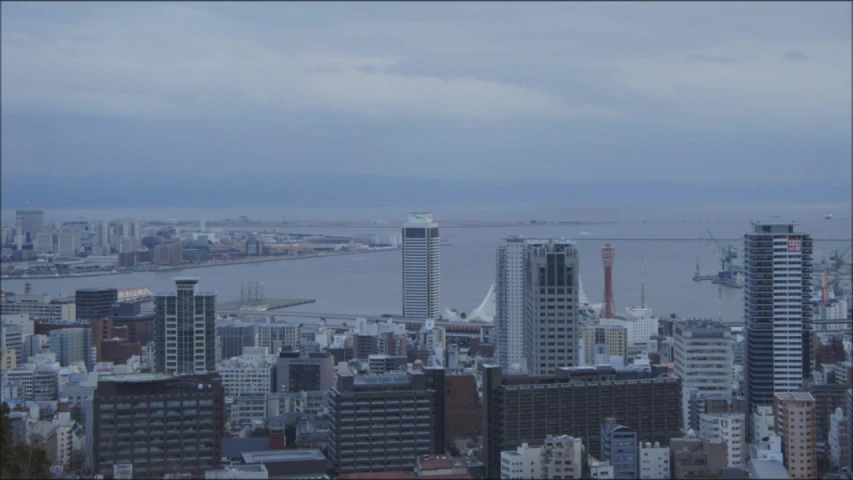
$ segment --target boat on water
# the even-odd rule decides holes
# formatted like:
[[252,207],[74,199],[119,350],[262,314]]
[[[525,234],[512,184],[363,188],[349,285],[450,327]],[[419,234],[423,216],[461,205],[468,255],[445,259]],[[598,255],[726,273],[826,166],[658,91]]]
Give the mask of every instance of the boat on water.
[[832,215],[831,213],[827,213],[825,216],[826,221],[827,220],[831,220],[832,219]]

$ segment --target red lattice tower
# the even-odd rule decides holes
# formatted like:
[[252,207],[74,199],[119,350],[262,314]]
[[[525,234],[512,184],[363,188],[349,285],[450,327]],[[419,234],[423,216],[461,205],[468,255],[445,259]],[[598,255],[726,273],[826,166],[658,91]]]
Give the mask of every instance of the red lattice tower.
[[615,255],[615,248],[609,244],[605,244],[602,248],[602,257],[604,268],[604,295],[603,304],[600,316],[602,318],[610,319],[615,318],[615,305],[612,281],[612,274]]

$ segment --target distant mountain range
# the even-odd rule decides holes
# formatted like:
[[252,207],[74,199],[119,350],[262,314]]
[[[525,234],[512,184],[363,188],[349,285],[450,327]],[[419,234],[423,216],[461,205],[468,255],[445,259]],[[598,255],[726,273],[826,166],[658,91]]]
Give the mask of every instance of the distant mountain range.
[[672,205],[683,206],[786,203],[830,203],[851,201],[851,186],[849,182],[766,183],[757,185],[721,183],[629,182],[539,181],[496,183],[483,181],[443,180],[367,175],[309,174],[245,174],[221,177],[164,174],[109,174],[79,177],[43,175],[3,175],[0,192],[3,208],[15,208],[29,203],[43,207],[217,207],[275,206],[332,208],[337,207],[378,207],[419,204],[509,204],[516,203],[552,205]]

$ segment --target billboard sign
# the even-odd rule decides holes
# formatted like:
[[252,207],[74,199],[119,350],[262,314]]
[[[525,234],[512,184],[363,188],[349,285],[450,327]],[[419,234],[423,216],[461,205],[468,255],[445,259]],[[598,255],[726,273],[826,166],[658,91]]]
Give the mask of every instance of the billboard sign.
[[802,238],[789,238],[787,244],[787,253],[800,253],[802,245]]

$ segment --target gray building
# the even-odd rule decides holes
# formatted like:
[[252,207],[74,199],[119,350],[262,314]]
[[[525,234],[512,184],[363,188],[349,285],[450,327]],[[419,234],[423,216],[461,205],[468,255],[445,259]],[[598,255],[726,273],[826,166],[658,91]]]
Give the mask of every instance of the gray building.
[[176,277],[176,293],[159,293],[155,295],[155,319],[154,323],[156,352],[156,370],[161,373],[182,374],[211,372],[215,370],[215,307],[216,293],[198,292],[198,277]]
[[605,418],[615,417],[624,425],[635,430],[640,441],[667,443],[668,439],[681,434],[681,379],[674,377],[652,377],[649,373],[633,371],[618,371],[610,366],[559,368],[554,376],[504,376],[499,365],[486,365],[482,374],[483,410],[483,459],[488,479],[500,476],[500,455],[502,451],[513,450],[524,443],[537,444],[551,431],[582,438],[592,456],[601,458],[601,425]]
[[[752,231],[744,235],[744,276],[745,358],[744,373],[748,415],[754,416],[760,408],[764,417],[772,410],[775,392],[793,392],[799,390],[809,373],[810,341],[812,311],[811,298],[811,280],[813,241],[809,235],[795,232],[795,224],[767,224],[754,222]],[[750,421],[751,434],[758,428]]]
[[704,413],[704,408],[694,408],[703,403],[703,397],[714,396],[732,397],[733,369],[732,347],[734,339],[731,334],[730,328],[717,321],[711,320],[684,320],[674,324],[673,350],[675,367],[675,375],[683,380],[684,404],[684,428],[698,428],[698,414]]
[[50,350],[56,354],[56,358],[60,365],[64,367],[76,362],[83,361],[90,368],[93,366],[91,361],[92,357],[92,332],[90,328],[62,328],[50,331],[48,343]]
[[114,465],[132,464],[134,478],[162,478],[166,474],[186,474],[196,478],[202,477],[205,471],[218,468],[221,461],[221,445],[224,429],[224,394],[218,374],[185,375],[147,374],[101,376],[94,398],[90,405],[92,423],[88,425],[87,441],[95,472],[112,479]]
[[4,323],[0,323],[0,350],[4,351],[15,350],[16,365],[22,365],[25,363],[24,352],[23,329],[22,325],[3,322]]
[[530,240],[527,244],[524,277],[525,308],[524,313],[524,351],[527,361],[527,371],[535,375],[553,375],[559,367],[571,367],[580,365],[579,350],[578,289],[578,271],[579,265],[578,252],[573,241],[561,240]]
[[326,391],[333,387],[335,379],[334,359],[328,352],[312,353],[307,357],[302,357],[298,351],[281,351],[277,360],[275,380],[276,391],[280,393]]
[[408,364],[408,358],[405,356],[377,355],[370,355],[368,358],[368,368],[369,372],[378,374],[394,372],[405,371]]
[[118,288],[86,288],[75,290],[75,296],[77,320],[98,320],[111,317],[113,313],[113,305],[118,303]]
[[853,471],[853,388],[847,390],[846,395],[847,432],[848,450],[848,467]]
[[432,214],[428,213],[411,213],[408,218],[408,222],[402,227],[402,261],[403,265],[402,276],[402,312],[404,318],[419,319],[438,319],[440,315],[440,241],[438,224],[434,222]]
[[629,480],[639,478],[639,456],[637,432],[630,428],[616,423],[616,418],[608,418],[602,426],[601,431],[601,459],[610,462],[614,469],[614,479],[624,479]]
[[377,375],[355,375],[344,373],[338,375],[336,385],[327,393],[327,404],[329,412],[329,457],[333,468],[340,474],[356,472],[375,472],[389,470],[413,470],[416,465],[417,455],[445,453],[444,369],[429,368],[423,371]]
[[256,346],[256,330],[254,324],[231,323],[216,326],[216,334],[220,341],[220,351],[221,359],[227,359],[242,355],[244,347],[251,347]]
[[40,209],[20,209],[16,211],[16,216],[20,224],[24,238],[24,243],[30,243],[34,242],[37,234],[43,232],[44,228],[44,211]]
[[494,334],[496,335],[495,352],[497,363],[508,371],[515,366],[522,368],[527,364],[524,352],[524,278],[525,240],[521,237],[505,237],[503,243],[497,248],[496,259],[495,301],[496,305]]

